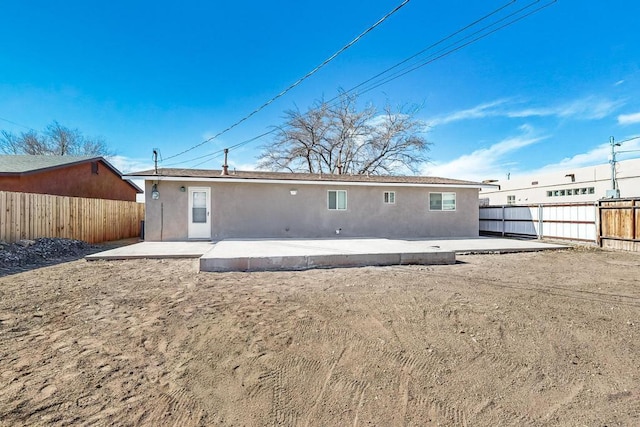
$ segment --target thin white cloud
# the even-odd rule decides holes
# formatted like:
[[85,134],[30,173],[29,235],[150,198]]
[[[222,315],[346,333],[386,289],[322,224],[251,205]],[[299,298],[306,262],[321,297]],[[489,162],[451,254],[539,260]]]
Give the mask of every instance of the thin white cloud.
[[580,120],[591,120],[604,118],[612,114],[625,103],[622,101],[616,101],[594,97],[587,97],[566,103],[554,106],[511,111],[506,114],[509,117],[519,118],[520,117],[535,117],[533,116],[543,117],[554,116],[562,118],[574,118]]
[[[153,169],[153,163],[143,160],[130,158],[119,155],[106,157],[107,161],[123,174]],[[138,186],[138,187],[144,191],[145,187],[144,180],[138,179],[132,179],[131,182]],[[136,201],[140,203],[144,203],[145,199],[144,193],[136,195]]]
[[123,174],[140,171],[152,169],[154,164],[149,161],[131,158],[123,156],[117,155],[107,157],[107,160]]
[[428,164],[423,167],[422,174],[427,175],[479,181],[490,179],[497,179],[505,175],[514,164],[507,161],[507,156],[513,152],[547,138],[544,136],[535,136],[533,128],[527,124],[520,127],[522,134],[499,142],[487,148],[483,148],[457,158],[449,162],[433,164]]
[[637,113],[629,114],[618,115],[618,123],[621,125],[628,125],[633,124],[640,123],[640,112]]
[[[549,164],[539,169],[527,171],[522,173],[524,175],[534,175],[566,170],[574,168],[578,168],[592,166],[606,163],[610,160],[611,152],[611,147],[609,143],[603,143],[584,153],[580,153],[570,157],[565,158],[556,163]],[[626,142],[621,146],[616,148],[617,155],[616,156],[617,160],[621,160],[638,157],[640,149],[640,139]]]
[[427,120],[427,123],[432,126],[436,126],[450,123],[465,120],[485,118],[486,117],[498,116],[504,114],[497,110],[496,108],[507,103],[507,99],[502,99],[486,103],[467,109],[435,117]]
[[625,80],[621,80],[617,81],[614,85],[615,86],[619,86],[625,83]]
[[442,125],[465,120],[479,119],[489,117],[506,117],[513,118],[546,117],[571,118],[579,120],[593,120],[602,119],[612,114],[624,105],[624,101],[606,99],[593,96],[589,96],[561,104],[543,107],[517,108],[517,105],[511,105],[511,100],[503,99],[481,104],[471,108],[458,111],[432,118],[427,122],[432,126]]

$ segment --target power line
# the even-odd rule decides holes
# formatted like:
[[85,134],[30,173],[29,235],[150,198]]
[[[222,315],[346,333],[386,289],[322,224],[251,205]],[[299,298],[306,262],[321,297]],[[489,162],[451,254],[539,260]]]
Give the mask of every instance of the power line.
[[0,117],[0,121],[1,120],[5,122],[10,123],[17,126],[33,131],[35,131],[36,130],[32,128],[13,121],[9,120],[5,118]]
[[177,154],[167,157],[166,160],[177,157],[203,145],[219,137],[242,123],[278,99],[310,77],[322,68],[356,43],[363,37],[381,24],[407,4],[411,0],[404,0],[401,4],[397,6],[368,28],[320,64],[279,93],[251,112],[247,115],[208,139],[192,147]]
[[431,49],[441,44],[492,16],[515,3],[518,0],[512,0],[486,15],[463,27],[414,54],[390,67],[377,74],[353,87],[345,92],[338,95],[327,102],[330,103],[338,99],[346,94],[350,93],[370,82],[409,61],[421,55]]
[[[211,153],[186,160],[165,165],[163,166],[173,166],[187,163],[198,160],[206,159],[206,160],[195,165],[193,165],[194,167],[204,163],[217,157],[223,153],[225,149],[221,149]],[[259,135],[246,140],[231,146],[227,149],[232,150],[248,144],[254,141],[264,137],[277,131],[277,129],[273,129]]]
[[[512,20],[492,30],[481,34],[484,31],[510,18],[519,14],[541,0],[537,0],[481,29],[474,32],[438,51],[433,53],[419,62],[409,65],[366,88],[357,94],[362,94],[368,92],[378,87],[388,83],[416,70],[447,56],[495,33],[548,7],[555,3],[557,0],[552,1]],[[466,43],[460,44],[462,41],[473,38]],[[476,35],[478,37],[471,38]],[[395,66],[389,69],[395,68]]]
[[[374,81],[384,75],[446,41],[451,39],[491,17],[513,4],[517,0],[512,0],[484,16],[478,19],[403,60],[348,90],[329,100],[328,103],[332,103],[363,86],[365,90],[357,91],[358,95],[368,92],[449,55],[493,34],[554,4],[558,0],[553,0],[525,14],[521,14],[541,1],[536,0],[509,14],[463,37],[443,48],[418,61],[414,62],[382,79]],[[275,129],[228,148],[231,150],[247,144],[276,131]],[[493,27],[514,17],[517,17],[495,28]],[[374,82],[370,86],[364,86],[370,82]],[[197,164],[199,165],[207,161]]]

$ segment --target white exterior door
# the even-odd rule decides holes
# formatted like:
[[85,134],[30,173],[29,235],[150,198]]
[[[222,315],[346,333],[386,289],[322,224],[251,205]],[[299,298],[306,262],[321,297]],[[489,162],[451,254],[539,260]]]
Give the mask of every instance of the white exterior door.
[[189,187],[188,220],[188,237],[191,239],[211,239],[211,217],[210,213],[211,207],[210,192],[210,188],[200,187]]

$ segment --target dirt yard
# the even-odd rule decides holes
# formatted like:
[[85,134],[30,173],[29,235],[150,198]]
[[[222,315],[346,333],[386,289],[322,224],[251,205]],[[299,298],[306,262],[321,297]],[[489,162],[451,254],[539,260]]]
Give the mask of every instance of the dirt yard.
[[474,426],[552,425],[591,426],[640,425],[640,254],[577,249],[558,252],[459,256],[457,265],[362,268],[266,273],[198,273],[196,260],[74,261],[0,277],[0,425],[195,425],[425,426],[429,425]]

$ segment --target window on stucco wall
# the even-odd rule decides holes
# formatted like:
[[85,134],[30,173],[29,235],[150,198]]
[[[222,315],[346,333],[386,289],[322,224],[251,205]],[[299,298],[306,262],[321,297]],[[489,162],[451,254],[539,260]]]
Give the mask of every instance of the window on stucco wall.
[[328,210],[347,210],[347,194],[346,190],[328,190]]
[[385,204],[395,204],[395,192],[393,191],[386,191],[385,190],[383,199]]
[[429,210],[434,211],[456,211],[456,193],[446,193],[429,193]]

